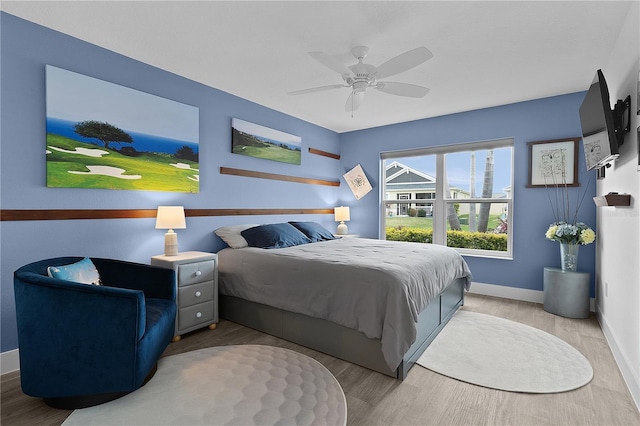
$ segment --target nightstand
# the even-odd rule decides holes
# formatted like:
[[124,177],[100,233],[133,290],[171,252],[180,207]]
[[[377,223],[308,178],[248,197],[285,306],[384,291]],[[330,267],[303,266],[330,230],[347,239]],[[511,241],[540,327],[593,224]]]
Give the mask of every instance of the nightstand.
[[334,237],[338,239],[343,238],[358,238],[361,236],[358,234],[334,234]]
[[211,329],[215,329],[218,321],[218,281],[217,277],[218,263],[217,255],[212,253],[190,251],[178,253],[174,256],[158,255],[151,257],[151,265],[175,270],[176,274],[177,298],[176,302],[178,307],[173,341],[176,342],[180,340],[182,334],[207,326]]

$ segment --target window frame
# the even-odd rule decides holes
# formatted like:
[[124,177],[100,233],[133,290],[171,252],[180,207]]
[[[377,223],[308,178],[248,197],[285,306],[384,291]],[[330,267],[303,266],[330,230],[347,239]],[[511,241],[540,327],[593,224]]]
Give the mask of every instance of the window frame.
[[[463,143],[394,151],[384,151],[380,153],[380,171],[379,210],[379,234],[381,239],[386,239],[386,203],[399,204],[416,204],[416,199],[408,200],[386,199],[386,184],[385,161],[401,158],[436,155],[436,187],[435,198],[428,200],[432,203],[433,225],[433,244],[446,245],[446,235],[447,229],[446,212],[448,204],[457,203],[473,204],[488,203],[495,203],[506,204],[509,217],[507,239],[507,252],[452,247],[464,255],[490,258],[513,259],[514,209],[515,192],[514,187],[514,163],[515,153],[514,138],[504,138],[500,139],[467,143]],[[489,150],[498,148],[511,148],[511,164],[510,191],[507,198],[454,198],[449,194],[450,198],[444,198],[444,186],[446,169],[445,155],[458,152]]]

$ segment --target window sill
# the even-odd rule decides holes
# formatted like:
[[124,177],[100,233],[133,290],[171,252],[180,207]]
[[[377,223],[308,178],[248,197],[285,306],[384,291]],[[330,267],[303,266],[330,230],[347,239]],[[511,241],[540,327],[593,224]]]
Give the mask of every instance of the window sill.
[[485,258],[503,260],[513,260],[513,256],[511,253],[503,252],[499,252],[484,250],[474,250],[459,248],[455,248],[462,256]]

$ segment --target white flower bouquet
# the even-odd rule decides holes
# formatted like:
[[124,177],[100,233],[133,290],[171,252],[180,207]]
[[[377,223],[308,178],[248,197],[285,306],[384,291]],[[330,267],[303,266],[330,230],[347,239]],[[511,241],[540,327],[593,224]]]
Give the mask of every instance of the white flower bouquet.
[[568,223],[564,221],[562,221],[551,224],[545,234],[547,239],[566,244],[573,244],[586,245],[595,242],[595,232],[583,222],[578,222],[574,224]]

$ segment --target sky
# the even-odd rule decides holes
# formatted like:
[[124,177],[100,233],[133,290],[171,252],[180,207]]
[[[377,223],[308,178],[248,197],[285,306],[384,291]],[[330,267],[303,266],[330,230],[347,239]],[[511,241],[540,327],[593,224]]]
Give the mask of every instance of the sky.
[[[446,155],[446,165],[448,182],[450,186],[455,186],[470,192],[470,174],[471,156],[469,151],[456,153]],[[494,149],[494,171],[493,194],[503,194],[505,188],[511,185],[511,147]],[[394,158],[386,163],[396,161],[432,176],[436,178],[435,161],[435,155],[425,156]],[[485,163],[487,150],[479,150],[475,152],[476,161],[475,186],[476,196],[480,197],[482,193],[482,188],[484,177]]]
[[98,120],[107,122],[121,129],[190,142],[199,143],[199,108],[101,80],[48,65],[46,65],[46,97],[47,117],[57,118],[70,121]]

